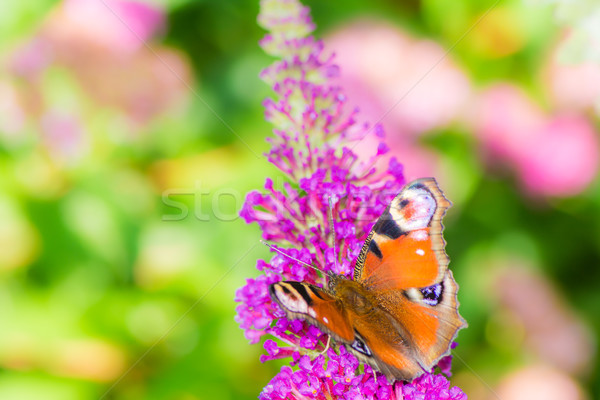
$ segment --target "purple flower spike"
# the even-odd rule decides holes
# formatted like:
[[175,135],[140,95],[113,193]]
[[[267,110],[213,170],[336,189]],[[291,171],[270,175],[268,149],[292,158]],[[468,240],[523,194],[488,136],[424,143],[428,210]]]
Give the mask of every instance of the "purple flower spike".
[[[267,139],[272,146],[266,155],[269,161],[283,172],[286,181],[267,179],[262,192],[249,192],[239,215],[248,223],[257,223],[262,232],[262,237],[290,258],[275,251],[270,261],[258,260],[257,269],[263,274],[254,279],[248,279],[246,285],[236,292],[236,320],[251,343],[257,343],[266,335],[277,340],[267,339],[264,343],[265,354],[260,361],[288,357],[292,360],[269,382],[258,399],[407,399],[442,399],[463,400],[467,397],[459,388],[450,388],[447,378],[440,375],[425,374],[411,383],[395,382],[391,385],[385,376],[368,366],[361,366],[357,358],[343,347],[332,346],[322,355],[329,342],[327,334],[302,320],[286,320],[286,315],[270,297],[268,290],[270,285],[281,280],[301,281],[322,287],[327,284],[325,277],[329,271],[352,278],[353,264],[371,227],[405,183],[402,163],[390,157],[388,169],[375,168],[377,158],[386,156],[389,150],[382,125],[377,124],[372,128],[356,123],[356,110],[351,108],[341,88],[333,84],[332,79],[339,75],[339,69],[333,62],[333,56],[325,53],[323,43],[309,36],[314,29],[309,10],[296,0],[262,0],[258,22],[269,32],[260,43],[265,52],[279,59],[261,73],[261,78],[274,89],[274,97],[265,101],[265,118],[273,124],[273,135]],[[381,142],[376,153],[369,159],[361,160],[352,150],[366,134],[375,135]],[[439,366],[449,376],[450,358],[445,358]],[[328,213],[331,200],[334,225],[330,224]],[[312,265],[323,273],[307,267],[303,263]]]

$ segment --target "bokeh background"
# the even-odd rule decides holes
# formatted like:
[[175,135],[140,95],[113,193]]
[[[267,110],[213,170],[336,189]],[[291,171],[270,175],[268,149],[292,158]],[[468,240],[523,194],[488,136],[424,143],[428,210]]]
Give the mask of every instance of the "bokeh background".
[[[256,24],[257,1],[7,0],[0,14],[0,345],[0,399],[255,399],[280,366],[277,362],[259,363],[262,347],[248,345],[235,321],[234,291],[256,272],[255,259],[269,257],[256,226],[247,226],[236,216],[247,191],[262,187],[265,177],[277,177],[277,171],[261,157],[271,128],[262,118],[261,102],[270,92],[257,76],[271,61],[256,44],[264,33]],[[435,175],[454,205],[446,219],[447,249],[460,291],[461,312],[471,326],[459,335],[452,380],[473,399],[600,399],[600,373],[596,349],[600,330],[600,187],[599,183],[600,9],[593,1],[439,0],[310,2],[319,35],[337,54],[345,89],[365,120],[384,123],[390,146],[405,166],[407,179]]]

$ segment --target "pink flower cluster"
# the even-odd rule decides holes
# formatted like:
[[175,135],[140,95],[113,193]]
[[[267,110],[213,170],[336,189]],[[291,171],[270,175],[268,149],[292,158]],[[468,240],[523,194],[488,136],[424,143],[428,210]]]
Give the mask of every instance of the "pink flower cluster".
[[352,400],[377,399],[420,400],[424,399],[447,400],[466,400],[465,394],[457,387],[450,387],[448,380],[441,375],[426,374],[416,379],[410,384],[400,384],[390,385],[382,374],[374,375],[370,366],[364,366],[364,374],[357,375],[358,361],[341,346],[339,354],[331,349],[327,351],[327,363],[325,355],[320,355],[313,359],[306,355],[302,356],[294,353],[294,362],[300,367],[295,371],[289,366],[282,367],[281,371],[265,388],[259,397],[261,400],[274,399],[339,399]]

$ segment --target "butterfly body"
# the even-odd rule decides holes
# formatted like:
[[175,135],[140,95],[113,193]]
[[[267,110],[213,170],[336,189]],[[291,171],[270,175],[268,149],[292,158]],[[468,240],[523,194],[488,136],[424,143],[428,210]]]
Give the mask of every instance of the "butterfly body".
[[443,195],[434,179],[428,178],[412,182],[395,198],[371,230],[356,261],[353,280],[337,275],[330,275],[327,290],[307,283],[288,281],[273,284],[270,288],[271,297],[282,307],[288,317],[306,320],[329,334],[364,362],[385,374],[390,379],[411,380],[432,369],[443,356],[449,354],[451,342],[466,324],[458,312],[457,286],[448,267],[448,261],[444,248],[441,219],[450,204]]

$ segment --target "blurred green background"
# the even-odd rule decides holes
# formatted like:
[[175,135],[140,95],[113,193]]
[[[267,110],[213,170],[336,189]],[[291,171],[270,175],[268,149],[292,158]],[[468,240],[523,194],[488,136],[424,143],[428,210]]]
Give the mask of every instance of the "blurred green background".
[[[256,274],[255,259],[269,257],[256,226],[248,226],[236,216],[248,191],[261,188],[265,178],[280,175],[262,156],[271,127],[263,120],[261,102],[271,91],[257,76],[271,61],[256,44],[264,33],[256,24],[258,2],[171,0],[143,3],[118,0],[8,0],[0,19],[0,399],[253,399],[281,367],[277,362],[259,363],[262,347],[249,345],[234,320],[234,292]],[[446,220],[447,249],[460,290],[461,313],[471,325],[459,335],[452,381],[474,399],[599,399],[600,381],[596,348],[600,326],[600,186],[598,182],[598,107],[600,96],[599,38],[587,27],[600,13],[591,2],[543,4],[517,1],[434,0],[310,2],[318,34],[339,56],[343,86],[372,122],[403,98],[383,122],[408,178],[435,175],[454,204]]]

